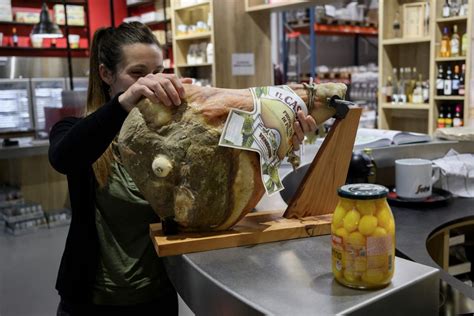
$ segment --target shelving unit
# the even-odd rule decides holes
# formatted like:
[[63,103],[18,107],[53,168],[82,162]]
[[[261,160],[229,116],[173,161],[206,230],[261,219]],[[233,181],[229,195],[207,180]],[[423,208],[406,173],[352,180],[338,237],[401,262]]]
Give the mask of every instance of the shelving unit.
[[248,12],[274,11],[292,10],[302,7],[308,7],[315,0],[290,0],[279,3],[267,4],[265,0],[245,0],[245,10]]
[[[66,42],[64,37],[56,40],[56,47],[52,47],[51,40],[47,39],[43,40],[43,47],[40,48],[32,47],[29,36],[34,24],[14,21],[0,21],[0,32],[3,33],[3,43],[0,43],[0,56],[15,56],[48,57],[67,57]],[[90,36],[88,16],[88,2],[85,0],[67,0],[65,5],[80,5],[84,7],[85,15],[85,26],[72,25],[68,25],[70,34],[76,34],[80,36],[79,49],[71,49],[72,53],[72,57],[89,57],[89,42]],[[11,0],[12,7],[30,8],[41,9],[42,1]],[[19,39],[18,46],[13,46],[12,41],[12,28],[16,28]],[[46,1],[50,10],[52,10],[52,6],[56,4],[64,4],[61,0]],[[65,25],[60,25],[61,29],[65,35]]]
[[146,25],[154,32],[163,31],[164,35],[159,41],[162,47],[163,54],[163,58],[165,62],[165,72],[172,73],[174,69],[172,40],[169,35],[171,27],[171,15],[167,11],[170,7],[170,0],[154,0],[150,1],[147,1],[135,3],[127,5],[127,9],[128,17],[139,16],[142,14],[152,12],[159,10],[163,10],[163,19],[143,23]]
[[[470,273],[472,268],[472,263],[466,258],[461,258],[454,256],[457,247],[461,248],[472,244],[472,229],[474,224],[474,220],[467,219],[467,220],[447,226],[433,233],[427,240],[427,248],[428,252],[434,261],[444,270],[453,276],[460,278],[462,280],[463,275]],[[458,251],[457,254],[462,254],[464,251]]]
[[[183,7],[180,0],[171,0],[172,22],[173,52],[175,67],[175,72],[178,76],[195,78],[213,86],[229,88],[245,88],[251,86],[271,85],[273,81],[273,72],[271,61],[268,57],[270,53],[270,27],[269,14],[259,13],[248,14],[245,10],[245,1],[199,0]],[[233,73],[232,60],[234,54],[251,54],[255,70],[253,74],[240,76]],[[203,63],[195,64],[188,64],[187,55],[192,44],[202,44],[206,47],[209,43],[213,45],[212,53],[213,61],[207,61],[207,53]],[[209,31],[200,31],[183,34],[182,30],[178,31],[178,25],[195,25],[200,21],[205,23],[210,22]],[[215,65],[219,65],[218,70]]]
[[[432,84],[435,88],[439,64],[443,67],[446,72],[446,66],[450,66],[454,75],[454,66],[458,65],[461,72],[461,65],[465,63],[465,95],[461,96],[457,95],[453,96],[437,96],[436,89],[432,89],[432,99],[434,99],[433,110],[431,113],[431,121],[436,122],[437,118],[442,107],[450,106],[454,108],[457,105],[461,105],[464,124],[467,125],[470,117],[474,113],[470,113],[470,96],[471,66],[471,59],[467,56],[471,56],[472,42],[472,25],[473,1],[468,1],[469,5],[468,14],[464,16],[445,18],[441,18],[441,11],[444,1],[440,0],[436,0],[436,22],[434,26],[433,34],[435,39],[432,43],[432,51],[435,59],[435,63],[431,63],[433,76]],[[466,31],[468,42],[466,55],[457,57],[441,58],[439,52],[443,28],[448,26],[450,34],[454,25],[457,25],[460,38]],[[432,131],[436,129],[435,122]],[[461,50],[461,41],[459,49]]]
[[[444,0],[430,1],[429,27],[426,33],[417,38],[394,38],[392,26],[397,10],[403,17],[402,4],[420,2],[419,0],[380,0],[379,5],[379,41],[382,45],[379,50],[379,87],[384,87],[387,82],[387,77],[392,75],[392,68],[409,67],[416,67],[418,74],[422,74],[424,80],[429,79],[430,90],[429,95],[429,104],[387,104],[382,94],[379,95],[379,109],[378,126],[383,129],[389,129],[433,134],[437,127],[437,119],[440,105],[446,102],[453,103],[459,102],[463,103],[463,117],[465,124],[469,117],[469,84],[471,76],[471,67],[469,58],[471,49],[471,42],[469,42],[466,56],[443,58],[439,56],[439,50],[442,27],[457,24],[460,36],[466,31],[469,41],[472,37],[471,24],[472,4],[470,0],[467,16],[461,17],[440,18]],[[437,65],[442,64],[461,64],[466,63],[465,83],[466,87],[466,96],[436,96],[436,87]]]

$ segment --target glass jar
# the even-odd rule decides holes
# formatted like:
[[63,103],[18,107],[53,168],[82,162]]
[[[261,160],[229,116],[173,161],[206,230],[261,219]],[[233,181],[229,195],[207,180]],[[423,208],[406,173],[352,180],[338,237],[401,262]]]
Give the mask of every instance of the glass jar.
[[374,184],[349,184],[338,188],[338,194],[340,199],[334,212],[331,228],[332,236],[332,269],[335,279],[340,283],[351,288],[367,289],[380,288],[389,284],[393,276],[394,270],[395,248],[395,223],[393,215],[386,199],[389,190],[383,186]]

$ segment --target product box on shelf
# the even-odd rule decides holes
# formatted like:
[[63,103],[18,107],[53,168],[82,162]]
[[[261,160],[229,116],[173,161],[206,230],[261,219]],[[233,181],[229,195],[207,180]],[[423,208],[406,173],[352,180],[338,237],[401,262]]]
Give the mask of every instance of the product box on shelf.
[[40,15],[41,9],[37,8],[19,7],[15,7],[11,10],[13,10],[13,14],[16,22],[25,23],[32,23],[30,24],[38,23],[40,19]]
[[4,222],[6,232],[15,235],[20,235],[25,233],[37,231],[38,229],[47,227],[45,216],[41,204],[29,202],[24,202],[22,198],[15,200],[3,201],[0,210],[0,215]]
[[161,21],[164,20],[164,16],[163,11],[159,12],[160,11],[150,11],[152,12],[148,12],[141,14],[141,22],[144,23],[149,23],[157,21]]
[[60,226],[69,225],[71,221],[71,211],[68,209],[61,209],[51,212],[47,212],[45,215],[48,225],[49,228],[52,228]]
[[[84,7],[80,5],[66,5],[67,14],[68,20],[68,25],[81,26],[85,26],[85,16]],[[64,25],[65,23],[64,6],[61,4],[57,4],[53,6],[54,16],[54,21],[60,25]]]
[[20,235],[24,234],[38,231],[40,229],[47,228],[47,224],[46,219],[43,215],[43,217],[39,218],[22,221],[12,223],[6,222],[5,231],[10,234],[15,235]]
[[5,4],[1,2],[0,3],[0,21],[4,21],[9,22],[13,21],[13,17],[11,4]]
[[14,204],[8,206],[4,206],[4,207],[0,209],[0,212],[3,216],[4,220],[8,223],[12,224],[18,222],[36,219],[40,218],[44,218],[44,213],[41,205],[37,203],[27,202],[22,203]]
[[153,3],[149,0],[127,0],[126,3],[126,4],[130,6],[131,5],[133,5],[141,3]]

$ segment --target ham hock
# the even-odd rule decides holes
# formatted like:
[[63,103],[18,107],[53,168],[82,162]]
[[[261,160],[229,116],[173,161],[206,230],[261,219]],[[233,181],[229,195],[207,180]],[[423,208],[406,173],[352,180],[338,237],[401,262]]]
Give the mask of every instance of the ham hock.
[[[122,162],[133,180],[153,209],[162,218],[174,218],[182,231],[200,231],[223,230],[230,228],[255,207],[264,193],[264,189],[261,178],[259,156],[254,152],[219,146],[219,139],[228,114],[233,108],[252,112],[254,105],[253,98],[249,89],[225,89],[185,85],[186,97],[180,107],[167,107],[161,104],[153,104],[147,99],[142,100],[129,114],[123,125],[118,138],[118,144]],[[310,114],[320,124],[335,114],[335,110],[327,104],[327,99],[333,97],[345,98],[346,85],[337,83],[313,85],[290,85],[294,92],[306,103]]]

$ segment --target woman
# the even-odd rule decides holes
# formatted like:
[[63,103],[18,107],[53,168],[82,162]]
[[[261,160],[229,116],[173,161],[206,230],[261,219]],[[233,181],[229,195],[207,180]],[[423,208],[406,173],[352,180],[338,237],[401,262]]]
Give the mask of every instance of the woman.
[[[141,23],[136,22],[97,30],[92,41],[87,107],[87,115],[83,118],[67,118],[57,123],[51,131],[49,157],[52,166],[58,171],[67,175],[72,211],[72,219],[58,275],[56,287],[61,297],[57,315],[140,315],[151,312],[166,315],[177,314],[177,295],[166,274],[162,263],[155,253],[148,232],[148,225],[158,220],[150,206],[143,198],[121,164],[119,155],[115,148],[114,141],[128,113],[142,97],[146,97],[154,102],[177,107],[186,95],[182,83],[191,83],[191,79],[179,79],[174,75],[162,74],[162,53],[158,42],[149,29]],[[294,144],[297,150],[305,132],[316,130],[314,119],[298,113],[300,123],[295,124]]]

